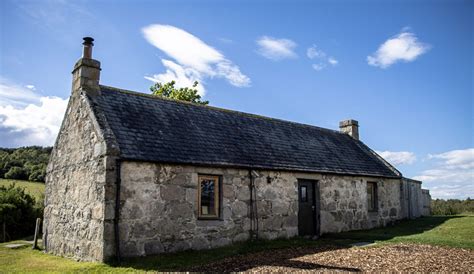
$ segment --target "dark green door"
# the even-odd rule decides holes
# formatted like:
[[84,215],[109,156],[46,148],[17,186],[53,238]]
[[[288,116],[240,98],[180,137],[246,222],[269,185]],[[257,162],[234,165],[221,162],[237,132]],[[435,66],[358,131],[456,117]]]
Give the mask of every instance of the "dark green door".
[[298,182],[298,198],[299,202],[298,219],[298,231],[300,236],[319,236],[319,193],[318,182],[313,180],[303,180],[299,179]]

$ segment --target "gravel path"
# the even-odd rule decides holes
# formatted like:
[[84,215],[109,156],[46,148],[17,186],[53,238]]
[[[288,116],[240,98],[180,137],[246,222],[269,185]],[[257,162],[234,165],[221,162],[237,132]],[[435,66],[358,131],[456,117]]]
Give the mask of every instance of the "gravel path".
[[304,271],[326,271],[375,272],[386,271],[429,272],[452,271],[461,272],[474,272],[474,250],[423,245],[407,244],[367,247],[339,248],[334,246],[316,247],[306,247],[267,251],[228,258],[214,263],[194,268],[190,271],[219,272],[275,272]]

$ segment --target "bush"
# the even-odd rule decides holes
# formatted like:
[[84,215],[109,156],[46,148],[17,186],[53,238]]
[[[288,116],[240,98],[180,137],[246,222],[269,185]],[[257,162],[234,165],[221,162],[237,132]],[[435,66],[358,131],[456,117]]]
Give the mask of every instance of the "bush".
[[45,170],[41,169],[37,170],[33,170],[29,176],[28,179],[29,181],[40,182],[44,182],[45,178]]
[[44,182],[45,176],[46,168],[52,148],[48,147],[30,146],[32,147],[23,147],[14,149],[6,148],[0,148],[0,178],[28,180]]
[[28,179],[26,171],[22,168],[17,166],[13,166],[15,167],[11,167],[8,172],[4,174],[5,179],[11,179],[24,180]]
[[468,198],[465,200],[451,199],[447,200],[437,199],[431,201],[431,210],[433,215],[455,215],[465,213],[474,213],[474,200]]
[[[41,199],[35,202],[35,198],[26,193],[23,188],[17,187],[13,184],[7,187],[0,185],[0,222],[5,223],[6,229],[6,240],[9,241],[32,235],[34,233],[36,217],[42,218],[43,212],[43,207]],[[0,234],[3,240],[2,231]]]

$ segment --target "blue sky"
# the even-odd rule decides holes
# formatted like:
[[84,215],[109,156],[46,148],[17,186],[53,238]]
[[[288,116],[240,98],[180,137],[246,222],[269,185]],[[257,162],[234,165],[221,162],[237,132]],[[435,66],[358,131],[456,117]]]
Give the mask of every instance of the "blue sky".
[[232,1],[224,3],[217,1],[64,1],[1,1],[0,94],[0,146],[11,147],[26,145],[52,145],[58,129],[70,91],[72,66],[81,56],[82,36],[95,37],[94,58],[102,62],[101,83],[126,89],[147,92],[153,80],[176,79],[181,86],[198,79],[201,93],[212,105],[335,129],[340,120],[351,118],[359,120],[361,140],[398,167],[405,176],[421,179],[435,198],[474,197],[473,79],[474,71],[473,40],[474,1],[260,1]]

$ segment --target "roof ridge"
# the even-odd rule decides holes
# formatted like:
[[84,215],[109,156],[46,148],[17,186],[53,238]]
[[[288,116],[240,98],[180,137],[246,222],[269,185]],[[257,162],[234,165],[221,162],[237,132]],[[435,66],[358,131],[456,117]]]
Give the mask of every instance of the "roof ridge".
[[179,104],[183,104],[200,107],[206,108],[223,112],[228,112],[250,117],[264,119],[277,122],[289,123],[301,126],[307,127],[314,128],[340,134],[346,134],[339,131],[308,124],[301,123],[292,121],[255,114],[251,113],[234,110],[213,106],[199,104],[186,101],[183,101],[164,97],[135,91],[127,90],[101,84],[100,86],[105,88],[114,90],[123,93],[138,96],[144,97],[152,99],[159,100],[174,102]]

